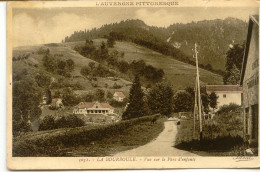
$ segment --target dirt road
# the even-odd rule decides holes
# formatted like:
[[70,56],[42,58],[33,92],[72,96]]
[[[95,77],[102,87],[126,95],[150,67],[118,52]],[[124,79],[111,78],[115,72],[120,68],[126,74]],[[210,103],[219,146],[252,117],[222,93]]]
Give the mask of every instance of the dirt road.
[[165,128],[162,133],[159,134],[159,135],[156,139],[149,143],[145,145],[131,150],[125,151],[119,153],[114,155],[115,156],[197,156],[197,155],[187,151],[180,150],[176,148],[173,147],[177,133],[177,128],[176,121],[173,120],[173,118],[169,118],[164,124],[165,124]]

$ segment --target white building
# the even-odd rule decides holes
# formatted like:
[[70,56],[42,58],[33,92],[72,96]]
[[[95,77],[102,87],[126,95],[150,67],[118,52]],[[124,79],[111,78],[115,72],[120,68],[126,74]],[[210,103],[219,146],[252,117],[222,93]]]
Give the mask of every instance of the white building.
[[113,96],[113,100],[114,99],[119,102],[123,102],[126,97],[123,92],[115,92]]
[[209,96],[213,91],[218,96],[217,103],[217,108],[214,110],[218,110],[221,106],[231,104],[229,103],[234,103],[238,105],[241,105],[242,87],[241,87],[238,85],[206,85],[206,91]]
[[93,102],[81,102],[77,105],[75,107],[73,111],[73,114],[85,114],[83,115],[92,114],[102,114],[106,115],[107,114],[113,114],[114,112],[114,108],[112,106],[105,102],[103,103],[101,103],[97,101]]

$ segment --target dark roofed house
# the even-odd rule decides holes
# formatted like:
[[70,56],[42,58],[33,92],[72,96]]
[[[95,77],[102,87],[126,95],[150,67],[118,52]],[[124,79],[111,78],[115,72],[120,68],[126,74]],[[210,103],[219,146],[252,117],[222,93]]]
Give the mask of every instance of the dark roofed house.
[[249,140],[251,146],[257,146],[258,138],[258,123],[259,117],[258,109],[258,105],[259,77],[259,19],[258,15],[253,15],[255,16],[250,16],[249,21],[246,45],[243,60],[242,68],[241,73],[240,84],[243,88],[242,104],[244,117],[244,137]]
[[217,109],[215,110],[218,110],[221,106],[231,104],[229,103],[234,103],[240,105],[241,105],[241,99],[242,91],[242,87],[238,85],[206,85],[206,91],[209,96],[212,92],[215,92],[218,97],[217,102]]

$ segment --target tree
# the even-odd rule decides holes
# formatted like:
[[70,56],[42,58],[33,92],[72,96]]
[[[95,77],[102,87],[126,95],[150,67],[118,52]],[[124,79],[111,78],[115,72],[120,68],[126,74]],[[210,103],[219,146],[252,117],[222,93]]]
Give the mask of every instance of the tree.
[[240,78],[240,72],[236,66],[234,64],[233,66],[228,73],[227,71],[226,74],[224,76],[225,78],[224,83],[226,84],[230,84],[235,85],[239,84]]
[[243,45],[235,44],[234,46],[229,49],[226,55],[227,60],[226,61],[226,73],[223,78],[224,84],[238,84],[240,77],[240,73],[242,66],[244,51],[244,43]]
[[95,93],[95,96],[96,100],[100,101],[104,101],[105,93],[105,91],[101,89],[97,89]]
[[180,91],[182,92],[178,92],[174,97],[173,104],[175,113],[176,112],[187,112],[191,111],[192,105],[192,101],[190,101],[192,98],[190,94],[185,91]]
[[91,72],[89,67],[85,66],[83,66],[80,71],[81,75],[84,75],[82,76],[86,77],[91,74],[89,73]]
[[94,99],[94,95],[89,93],[85,95],[84,94],[83,101],[89,102],[92,102]]
[[114,75],[113,72],[109,71],[110,70],[103,65],[99,64],[97,68],[96,67],[92,73],[96,75],[97,76],[103,77],[112,76]]
[[58,59],[57,64],[58,69],[63,70],[65,70],[66,64],[66,62],[61,60],[59,60]]
[[144,94],[141,88],[140,80],[138,75],[136,75],[134,81],[130,90],[129,97],[129,104],[127,107],[126,111],[123,113],[122,118],[122,119],[126,120],[127,119],[135,118],[143,116],[148,115],[150,114],[150,110],[149,110],[148,106],[144,100]]
[[88,66],[91,70],[92,72],[95,67],[95,63],[94,62],[90,62],[89,61]]
[[108,50],[105,43],[102,41],[102,42],[99,49],[99,56],[100,60],[104,60],[108,58],[109,54],[108,55]]
[[49,87],[49,86],[51,82],[51,77],[46,74],[42,72],[40,72],[36,74],[35,79],[36,82],[39,87],[45,88]]
[[205,93],[201,93],[201,97],[203,108],[205,113],[208,113],[209,109],[209,102],[208,95]]
[[143,74],[144,68],[145,70],[146,65],[144,61],[144,60],[135,61],[134,59],[130,65],[130,67],[134,74]]
[[74,70],[75,63],[74,62],[72,59],[68,59],[67,61],[66,59],[66,66],[70,72]]
[[242,66],[244,51],[244,44],[240,45],[241,44],[235,44],[234,46],[229,49],[226,55],[227,59],[226,66],[226,70],[229,71],[233,66],[234,64],[240,71],[242,67]]
[[115,39],[111,36],[109,36],[107,40],[107,46],[111,48],[113,48],[115,44]]
[[109,99],[112,99],[113,98],[113,94],[109,91],[107,91],[107,96],[105,96]]
[[52,101],[52,97],[50,89],[46,89],[45,91],[46,99],[47,97],[46,104],[50,104]]
[[13,126],[13,133],[14,135],[22,131],[26,132],[30,130],[30,126],[28,122],[30,119],[39,117],[41,113],[41,109],[39,107],[40,101],[41,103],[42,97],[41,91],[39,88],[33,80],[21,80],[17,82],[14,82],[13,87],[13,112],[12,116]]
[[212,92],[209,96],[209,104],[212,109],[213,107],[213,112],[214,110],[217,106],[217,101],[218,97],[215,92]]
[[169,116],[173,110],[172,103],[173,105],[173,92],[170,86],[166,85],[162,83],[157,83],[154,87],[153,86],[149,92],[148,99],[148,104],[150,108],[153,113],[159,113],[166,116]]
[[57,68],[57,65],[56,60],[50,55],[48,54],[44,56],[42,60],[43,62],[43,66],[45,67],[46,71],[54,73],[55,72]]
[[77,97],[70,88],[64,88],[62,91],[62,101],[65,106],[73,106],[79,103],[79,99]]
[[190,94],[191,98],[191,99],[187,101],[191,101],[192,105],[190,110],[193,111],[194,110],[195,98],[195,93],[194,88],[190,87],[186,87],[185,90],[186,92]]
[[125,61],[123,60],[118,63],[118,68],[120,72],[125,73],[128,71],[129,67],[129,64]]

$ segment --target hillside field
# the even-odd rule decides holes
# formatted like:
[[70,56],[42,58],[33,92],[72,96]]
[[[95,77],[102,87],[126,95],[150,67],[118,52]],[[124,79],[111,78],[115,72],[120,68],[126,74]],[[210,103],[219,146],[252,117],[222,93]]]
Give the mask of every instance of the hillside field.
[[[76,77],[68,78],[65,79],[71,84],[80,83],[84,88],[80,90],[73,90],[76,94],[80,95],[88,93],[93,92],[97,89],[102,89],[106,92],[111,90],[112,94],[116,91],[123,91],[127,96],[131,85],[131,82],[121,78],[116,78],[116,79],[97,77],[97,81],[91,81],[81,75],[80,72],[81,68],[86,65],[87,66],[89,62],[95,62],[97,67],[99,63],[87,58],[82,56],[73,49],[74,46],[72,47],[66,44],[48,44],[44,45],[40,45],[21,47],[17,47],[13,49],[13,57],[21,56],[24,54],[30,54],[29,58],[22,60],[13,62],[13,72],[19,72],[26,68],[29,74],[29,75],[33,76],[37,72],[45,70],[42,64],[43,55],[37,54],[37,51],[42,47],[50,49],[50,53],[58,58],[62,60],[72,59],[75,63],[75,67],[71,74]],[[62,76],[56,75],[51,74],[52,78],[56,80]],[[122,88],[116,89],[112,88],[115,83],[118,85],[122,86]],[[93,85],[94,84],[97,86],[93,87]],[[34,66],[37,65],[37,67]]]
[[[174,90],[183,89],[188,86],[194,87],[195,83],[196,73],[196,67],[179,61],[172,58],[168,56],[163,55],[159,53],[144,47],[138,45],[131,42],[120,41],[116,41],[114,48],[111,48],[110,51],[115,50],[126,53],[124,57],[126,61],[130,62],[134,60],[143,60],[147,63],[157,68],[163,69],[165,73],[165,80],[171,84]],[[223,84],[222,76],[200,68],[200,80],[202,86],[209,84]],[[84,41],[77,42],[68,42],[64,44],[72,48],[77,45],[84,44]],[[106,39],[94,39],[94,45],[99,46],[102,41],[106,42]]]
[[[149,49],[130,42],[121,42],[117,41],[114,48],[110,48],[109,51],[115,50],[125,53],[124,60],[130,62],[134,60],[143,60],[147,63],[157,68],[163,69],[165,73],[164,80],[167,82],[169,82],[174,90],[183,89],[188,86],[194,87],[195,84],[196,70],[195,66],[190,65],[176,60],[168,56],[163,55],[159,53]],[[28,68],[30,73],[38,69],[43,70],[43,66],[41,64],[42,56],[36,53],[40,47],[49,47],[51,54],[55,55],[62,60],[72,59],[75,63],[75,68],[73,72],[72,71],[72,76],[81,76],[80,71],[81,67],[85,65],[92,61],[98,64],[98,63],[92,60],[82,56],[73,49],[76,45],[80,45],[84,44],[84,41],[80,41],[78,42],[72,42],[53,44],[40,45],[21,47],[14,48],[13,52],[13,56],[15,57],[21,54],[30,53],[30,55],[28,59],[21,61],[17,61],[13,62],[13,67],[14,71],[19,70],[23,68]],[[69,79],[69,82],[74,83],[78,82],[85,88],[82,90],[75,90],[73,91],[79,95],[95,91],[96,89],[101,88],[107,91],[111,91],[112,93],[116,91],[123,91],[127,96],[129,93],[129,91],[131,84],[130,78],[127,82],[126,78],[119,78],[115,81],[108,78],[101,78],[97,77],[97,87],[93,87],[91,81],[83,77],[73,78]],[[222,77],[219,75],[200,68],[200,77],[201,85],[212,84],[222,84]],[[102,41],[106,41],[106,39],[94,39],[94,45],[99,46]],[[112,87],[115,82],[123,87],[119,89],[113,89]],[[37,69],[32,66],[36,64],[38,65]]]

